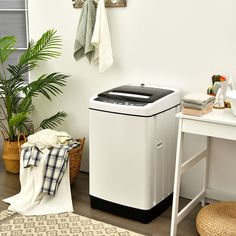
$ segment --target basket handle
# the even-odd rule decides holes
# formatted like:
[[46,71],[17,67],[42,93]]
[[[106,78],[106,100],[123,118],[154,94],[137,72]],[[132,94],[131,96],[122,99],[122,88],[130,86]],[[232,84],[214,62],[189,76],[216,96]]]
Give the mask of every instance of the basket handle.
[[83,139],[78,138],[80,139],[76,139],[76,141],[80,142],[79,150],[82,151],[85,143],[85,137],[81,138]]
[[[18,144],[19,147],[20,140],[21,135],[23,137],[25,142],[27,141],[27,140],[26,136],[22,133],[23,134],[19,134],[17,138]],[[5,141],[7,139],[3,131],[1,129],[1,133]]]
[[22,133],[18,135],[17,139],[18,143],[18,144],[19,149],[21,145],[20,142],[20,137],[23,137],[25,142],[27,141],[27,140],[26,136]]

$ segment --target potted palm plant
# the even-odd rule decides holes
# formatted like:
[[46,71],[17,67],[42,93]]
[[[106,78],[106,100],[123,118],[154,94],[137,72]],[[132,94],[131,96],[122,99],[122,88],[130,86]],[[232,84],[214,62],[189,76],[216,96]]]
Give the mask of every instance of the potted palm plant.
[[[16,36],[5,36],[0,39],[0,123],[0,128],[4,138],[3,151],[3,158],[6,170],[12,173],[19,173],[19,145],[18,141],[21,134],[28,135],[34,132],[32,120],[29,118],[32,110],[32,98],[41,95],[45,96],[48,100],[52,100],[52,97],[62,93],[62,87],[64,87],[68,76],[61,73],[56,72],[49,74],[43,74],[35,80],[31,82],[26,82],[26,77],[28,73],[37,67],[40,61],[46,61],[53,58],[57,58],[60,54],[59,50],[61,46],[61,40],[59,36],[57,36],[55,30],[48,30],[35,42],[31,42],[28,48],[20,57],[17,63],[13,65],[8,64],[9,59],[15,51],[16,40]],[[42,121],[39,126],[41,128],[53,128],[62,122],[67,115],[65,112],[61,111]],[[5,163],[13,163],[8,165]]]

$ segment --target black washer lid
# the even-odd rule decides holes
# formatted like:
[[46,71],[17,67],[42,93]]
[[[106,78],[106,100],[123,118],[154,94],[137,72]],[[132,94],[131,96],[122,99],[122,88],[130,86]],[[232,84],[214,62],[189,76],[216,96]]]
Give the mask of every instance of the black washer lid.
[[151,87],[147,87],[141,84],[140,86],[128,85],[126,85],[114,88],[98,94],[98,97],[103,98],[116,100],[123,100],[128,102],[131,101],[135,102],[152,103],[174,92],[175,91],[161,88]]

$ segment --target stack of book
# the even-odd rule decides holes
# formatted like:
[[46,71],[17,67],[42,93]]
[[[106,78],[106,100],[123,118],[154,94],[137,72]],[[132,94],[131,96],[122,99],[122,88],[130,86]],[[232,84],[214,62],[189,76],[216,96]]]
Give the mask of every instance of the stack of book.
[[207,94],[201,93],[190,93],[192,94],[188,94],[183,97],[182,108],[182,113],[187,115],[200,116],[201,116],[208,113],[208,112],[212,111],[214,102],[215,101],[215,97]]

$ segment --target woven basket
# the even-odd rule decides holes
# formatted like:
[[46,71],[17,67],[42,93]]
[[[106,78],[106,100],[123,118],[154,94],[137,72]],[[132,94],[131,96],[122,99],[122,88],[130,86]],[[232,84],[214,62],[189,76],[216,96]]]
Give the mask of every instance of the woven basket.
[[19,173],[20,165],[20,145],[24,143],[26,141],[26,137],[24,135],[20,135],[17,141],[12,142],[6,139],[4,139],[3,149],[3,153],[2,158],[3,158],[4,166],[6,171],[14,174],[18,174]]
[[80,170],[81,161],[82,157],[83,149],[85,141],[85,138],[81,138],[83,139],[76,139],[76,141],[80,142],[80,143],[79,147],[74,148],[69,151],[68,155],[69,159],[69,163],[70,169],[69,171],[70,175],[70,183],[72,184],[75,180],[77,177]]
[[202,236],[236,236],[236,202],[218,202],[206,206],[202,208],[199,212],[197,216],[196,222],[196,226],[198,233]]

